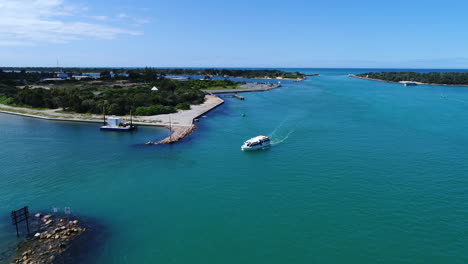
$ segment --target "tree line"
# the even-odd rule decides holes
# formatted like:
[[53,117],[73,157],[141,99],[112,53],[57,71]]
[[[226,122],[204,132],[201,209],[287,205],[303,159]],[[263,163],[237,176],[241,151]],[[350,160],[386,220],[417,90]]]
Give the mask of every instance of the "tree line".
[[370,72],[356,75],[358,76],[387,81],[397,82],[402,81],[410,81],[426,83],[441,84],[464,85],[468,85],[468,72],[432,72],[428,73],[410,72]]
[[[128,87],[94,85],[84,81],[69,83],[66,85],[48,86],[51,87],[47,89],[39,88],[33,88],[28,85],[24,86],[24,80],[0,79],[0,103],[5,103],[18,106],[28,106],[36,108],[48,108],[52,109],[61,108],[65,111],[83,113],[102,114],[104,110],[107,114],[118,115],[122,115],[129,114],[131,110],[137,115],[151,115],[176,112],[179,109],[189,109],[191,104],[198,104],[203,103],[205,94],[200,89],[216,86],[227,87],[237,83],[229,80],[200,80],[178,81],[161,78],[153,78],[145,84],[141,84]],[[157,87],[158,91],[151,91],[153,86]]]
[[[74,75],[81,75],[85,73],[100,73],[102,78],[111,78],[111,74],[111,72],[115,74],[113,78],[124,79],[130,76],[133,80],[141,78],[141,76],[151,74],[152,76],[157,75],[196,75],[221,76],[252,78],[261,78],[265,77],[272,78],[280,77],[287,78],[304,78],[303,74],[299,72],[285,72],[280,70],[268,69],[219,69],[215,68],[207,69],[185,68],[115,68],[90,68],[69,67],[60,69],[71,76]],[[47,78],[53,77],[53,73],[58,71],[58,68],[46,67],[25,67],[21,68],[13,67],[0,68],[0,71],[12,71],[15,73],[20,72],[39,73],[47,75]]]

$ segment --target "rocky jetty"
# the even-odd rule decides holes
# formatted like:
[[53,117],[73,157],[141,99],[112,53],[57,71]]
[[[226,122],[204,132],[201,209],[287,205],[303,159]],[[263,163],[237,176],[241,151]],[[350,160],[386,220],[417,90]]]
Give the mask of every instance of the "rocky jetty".
[[171,144],[179,141],[191,134],[196,128],[195,124],[190,126],[173,126],[169,129],[171,129],[171,135],[160,141],[156,143],[158,144]]
[[153,145],[168,144],[172,144],[177,142],[181,140],[191,134],[196,128],[196,126],[192,124],[193,125],[187,126],[174,126],[170,127],[168,125],[166,128],[170,129],[171,131],[171,135],[158,142],[154,142],[150,141],[145,143],[145,145]]
[[20,243],[17,249],[17,253],[16,258],[13,263],[31,264],[48,263],[56,263],[70,247],[73,240],[88,230],[86,228],[81,226],[78,220],[67,217],[60,217],[49,215],[44,216],[38,212],[35,216],[35,222],[37,226],[33,235]]

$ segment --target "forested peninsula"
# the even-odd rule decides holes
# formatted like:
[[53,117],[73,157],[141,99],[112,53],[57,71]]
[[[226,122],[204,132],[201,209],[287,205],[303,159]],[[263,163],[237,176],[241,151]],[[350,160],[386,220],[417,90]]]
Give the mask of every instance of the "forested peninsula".
[[400,82],[409,81],[424,84],[454,85],[468,85],[468,72],[431,72],[427,73],[411,72],[371,72],[354,75],[357,77],[368,79],[385,81],[392,82]]
[[29,72],[24,69],[20,71],[0,71],[0,104],[18,107],[26,107],[40,109],[55,109],[60,108],[65,112],[97,114],[126,115],[131,111],[136,115],[155,115],[175,112],[179,109],[185,110],[190,109],[190,105],[196,105],[204,102],[205,94],[202,89],[231,89],[236,88],[242,83],[229,80],[191,79],[180,81],[168,79],[152,70],[148,69],[131,77],[124,78],[118,77],[111,77],[109,71],[104,71],[96,78],[75,79],[73,74],[67,74],[63,72]]

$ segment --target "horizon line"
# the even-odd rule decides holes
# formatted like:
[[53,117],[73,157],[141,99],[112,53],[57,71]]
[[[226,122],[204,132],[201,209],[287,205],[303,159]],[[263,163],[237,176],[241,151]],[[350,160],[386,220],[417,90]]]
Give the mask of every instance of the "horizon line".
[[[159,69],[359,69],[373,69],[390,70],[394,69],[417,70],[468,70],[468,68],[428,68],[406,67],[400,67],[402,68],[394,67],[253,67],[231,66],[222,67],[196,66],[133,66],[135,67],[127,66],[61,66],[60,68],[103,68],[138,69],[150,68]],[[0,69],[5,68],[58,68],[55,66],[0,66]]]

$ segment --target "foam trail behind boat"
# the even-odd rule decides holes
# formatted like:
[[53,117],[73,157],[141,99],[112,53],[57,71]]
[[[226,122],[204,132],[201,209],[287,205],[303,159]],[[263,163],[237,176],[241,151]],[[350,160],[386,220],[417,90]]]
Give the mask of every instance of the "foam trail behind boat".
[[277,132],[284,124],[289,118],[287,117],[268,135],[269,138],[273,138],[276,134]]
[[282,143],[288,139],[291,134],[295,132],[295,129],[290,129],[290,131],[284,136],[280,138],[272,138],[271,141],[271,145],[274,146]]

